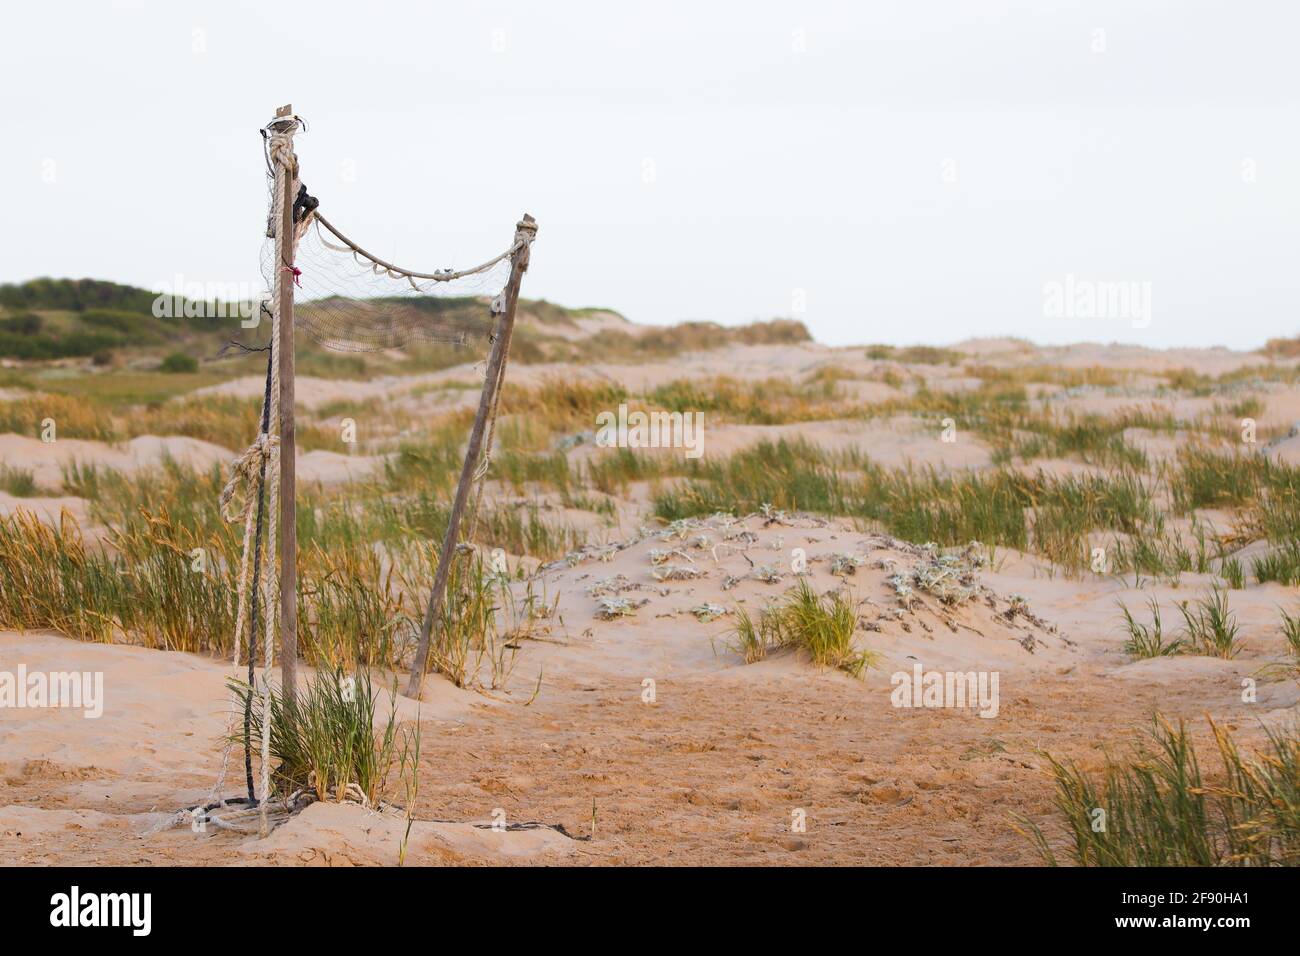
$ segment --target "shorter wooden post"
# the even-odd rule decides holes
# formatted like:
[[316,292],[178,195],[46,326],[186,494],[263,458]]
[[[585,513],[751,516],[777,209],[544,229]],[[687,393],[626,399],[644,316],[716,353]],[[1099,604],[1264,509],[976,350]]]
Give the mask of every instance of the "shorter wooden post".
[[423,621],[415,658],[408,683],[407,696],[418,699],[421,695],[422,681],[426,670],[433,631],[440,617],[451,566],[454,560],[460,525],[476,469],[479,463],[489,410],[492,406],[502,366],[510,345],[522,276],[528,267],[531,241],[537,227],[532,217],[526,213],[517,227],[516,241],[524,240],[513,255],[511,272],[505,288],[503,310],[497,316],[493,331],[493,342],[485,378],[485,384],[472,428],[462,469],[443,541],[433,585]]

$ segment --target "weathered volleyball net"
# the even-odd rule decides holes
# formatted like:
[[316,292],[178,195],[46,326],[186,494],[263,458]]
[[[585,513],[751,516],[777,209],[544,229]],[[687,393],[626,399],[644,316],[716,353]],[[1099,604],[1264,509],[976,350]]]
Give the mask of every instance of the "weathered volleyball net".
[[[425,274],[374,257],[317,212],[311,212],[302,229],[295,253],[295,327],[326,349],[345,352],[369,352],[403,348],[420,343],[486,347],[492,321],[491,303],[499,297],[509,278],[514,244],[486,261],[457,268],[455,263]],[[263,274],[269,279],[275,264],[273,242],[267,242],[263,254]]]
[[[282,707],[294,706],[297,636],[297,612],[293,395],[295,330],[301,330],[322,347],[343,352],[379,351],[435,343],[468,347],[467,359],[487,352],[483,386],[422,627],[407,693],[419,697],[434,626],[438,619],[472,486],[481,489],[512,334],[519,288],[537,226],[529,215],[517,223],[512,240],[493,256],[466,264],[447,263],[420,269],[390,262],[372,253],[329,221],[302,182],[292,140],[304,124],[284,106],[263,131],[271,211],[261,261],[268,294],[258,308],[271,327],[260,432],[246,451],[235,460],[220,500],[224,517],[243,526],[233,658],[232,703],[220,775],[202,812],[219,827],[244,830],[238,819],[256,817],[261,833],[268,833],[270,817],[292,812],[298,794],[273,799],[271,776],[271,673],[280,646]],[[245,797],[223,797],[242,709]],[[252,740],[253,695],[260,697],[260,741]],[[260,786],[253,776],[253,752],[260,748]]]

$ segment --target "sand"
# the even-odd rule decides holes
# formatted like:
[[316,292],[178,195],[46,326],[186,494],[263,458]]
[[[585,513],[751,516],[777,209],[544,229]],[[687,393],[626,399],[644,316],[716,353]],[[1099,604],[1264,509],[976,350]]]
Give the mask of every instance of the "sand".
[[[760,517],[706,532],[716,541],[743,529],[756,536],[746,551],[758,565],[803,546],[819,590],[833,584],[825,556],[847,551],[865,559],[848,580],[870,619],[878,607],[882,619],[870,642],[882,657],[863,680],[813,667],[792,652],[749,666],[724,645],[725,618],[702,624],[689,611],[704,602],[755,607],[793,582],[745,580],[723,592],[723,581],[749,569],[740,552],[687,549],[708,575],[691,581],[658,582],[651,576],[650,549],[675,545],[655,535],[631,544],[606,561],[596,557],[543,573],[565,624],[545,642],[529,642],[511,681],[494,702],[430,676],[418,712],[425,725],[420,807],[407,855],[411,863],[680,863],[735,862],[1028,864],[1032,850],[1009,826],[1012,812],[1046,813],[1051,793],[1040,748],[1095,763],[1103,742],[1125,740],[1157,710],[1196,721],[1204,711],[1245,730],[1291,713],[1300,695],[1294,682],[1263,682],[1253,705],[1240,701],[1240,682],[1282,649],[1269,623],[1284,588],[1233,596],[1251,651],[1236,661],[1186,657],[1129,663],[1117,650],[1113,607],[1122,585],[1110,580],[1088,585],[1044,577],[1033,559],[1014,554],[980,576],[989,593],[953,610],[928,597],[895,620],[889,574],[919,560],[916,547],[811,518],[767,524]],[[231,855],[267,863],[305,865],[394,864],[405,819],[352,807],[314,807],[264,840],[227,834],[197,836],[184,829],[146,834],[162,813],[200,801],[216,777],[226,665],[191,655],[79,643],[50,634],[0,635],[3,665],[104,671],[108,705],[98,721],[67,711],[0,711],[0,827],[25,833],[14,841],[19,858],[88,862],[230,862]],[[918,663],[926,669],[999,671],[1001,712],[991,721],[970,710],[901,709],[890,706],[891,674]],[[589,587],[619,574],[638,587],[623,594],[650,600],[631,619],[598,622]],[[489,828],[495,814],[545,827],[496,833]],[[1011,594],[1022,595],[1036,619],[1006,620]],[[804,811],[808,832],[790,833],[791,813]],[[417,704],[403,699],[401,714],[414,719]],[[542,672],[543,692],[525,707]],[[644,700],[647,679],[654,682],[654,702]]]
[[[0,514],[6,514],[20,505],[43,515],[57,515],[61,507],[68,507],[80,520],[86,514],[85,502],[79,498],[54,494],[62,489],[65,468],[95,466],[120,472],[127,476],[158,467],[167,459],[192,468],[207,470],[215,465],[225,469],[236,456],[234,452],[215,444],[184,436],[140,436],[121,443],[108,443],[94,440],[62,439],[49,443],[13,434],[0,434],[0,461],[30,472],[41,495],[20,499],[0,491]],[[384,455],[357,455],[319,449],[304,451],[299,449],[296,460],[300,481],[328,484],[364,479],[383,467]]]
[[[891,578],[931,559],[919,547],[816,516],[792,515],[701,525],[677,535],[647,519],[644,482],[617,502],[617,521],[594,537],[614,546],[541,571],[535,584],[559,605],[544,640],[525,641],[509,681],[491,694],[458,689],[439,676],[426,677],[422,702],[398,697],[400,719],[423,723],[420,794],[406,851],[408,865],[693,864],[854,864],[1021,865],[1038,863],[1033,847],[1013,826],[1017,816],[1049,817],[1054,792],[1044,751],[1095,770],[1107,752],[1132,743],[1156,712],[1187,719],[1203,741],[1207,714],[1249,742],[1298,712],[1300,685],[1262,675],[1284,655],[1276,608],[1295,602],[1294,589],[1259,584],[1230,594],[1247,646],[1236,660],[1190,656],[1134,661],[1122,653],[1116,601],[1138,610],[1154,595],[1176,623],[1173,602],[1194,597],[1214,582],[1209,575],[1183,574],[1179,585],[1064,576],[1034,556],[999,550],[971,599],[951,606],[924,592],[905,610]],[[101,672],[107,689],[104,717],[88,720],[72,710],[0,710],[0,827],[7,861],[87,864],[396,865],[406,818],[350,805],[313,805],[266,838],[156,826],[204,798],[216,779],[226,718],[225,663],[182,653],[80,643],[52,633],[0,633],[0,667]],[[809,581],[822,592],[844,581],[855,596],[876,661],[860,681],[785,650],[748,665],[728,643],[729,615],[702,622],[693,611],[703,605],[756,610],[797,581],[790,559],[794,547],[807,553]],[[799,378],[830,366],[859,376],[842,384],[866,401],[885,401],[898,391],[876,378],[897,363],[867,359],[863,350],[810,345],[738,347],[637,366],[512,366],[511,382],[532,385],[560,375],[617,381],[637,389],[689,377]],[[734,452],[762,440],[802,439],[832,450],[865,447],[882,465],[982,469],[990,465],[990,449],[972,438],[951,447],[909,418],[774,425],[719,425],[705,429],[708,454]],[[170,455],[205,466],[229,461],[230,451],[194,439],[142,438],[120,446],[62,440],[54,445],[0,435],[0,455],[33,470],[42,489],[57,490],[61,465],[91,460],[132,474]],[[1214,375],[1261,362],[1260,357],[1219,350],[1150,351],[1118,346],[1034,347],[1010,340],[973,340],[955,348],[983,363],[1197,369]],[[403,409],[462,402],[475,369],[468,367],[365,383],[299,379],[303,407],[380,399]],[[998,672],[998,716],[982,718],[975,708],[895,707],[893,674],[924,670]],[[1156,397],[1139,387],[1043,391],[1073,411],[1106,413],[1151,403],[1180,415],[1211,411],[1213,399]],[[383,464],[383,457],[313,451],[299,456],[299,478],[323,483],[361,480]],[[1300,417],[1300,389],[1261,385],[1265,422],[1281,431],[1266,452],[1296,463],[1300,439],[1284,430]],[[84,518],[85,502],[68,496],[26,499],[0,494],[0,511],[32,506],[52,520],[63,507]],[[901,370],[939,389],[966,390],[975,381],[955,367],[910,365]],[[632,617],[602,621],[591,588],[602,586],[643,604]],[[675,548],[672,563],[702,572],[691,580],[656,581],[650,551]],[[1136,432],[1128,436],[1158,458],[1175,454],[1180,438]],[[1046,458],[1026,467],[1055,474],[1095,474],[1095,465]],[[858,559],[846,579],[830,574],[836,554]],[[239,395],[262,383],[250,378],[209,391]],[[516,493],[493,482],[489,499],[510,501]],[[568,452],[576,464],[595,452],[580,444]],[[766,564],[781,576],[773,582],[751,575]],[[1258,682],[1254,700],[1243,699],[1243,680]]]
[[131,475],[143,469],[157,468],[167,457],[186,466],[205,470],[216,464],[226,465],[233,456],[229,450],[215,444],[188,437],[140,436],[121,443],[112,444],[99,441],[63,438],[47,443],[37,439],[11,434],[0,434],[0,461],[30,471],[38,487],[55,490],[62,486],[63,470],[74,465],[95,465]]

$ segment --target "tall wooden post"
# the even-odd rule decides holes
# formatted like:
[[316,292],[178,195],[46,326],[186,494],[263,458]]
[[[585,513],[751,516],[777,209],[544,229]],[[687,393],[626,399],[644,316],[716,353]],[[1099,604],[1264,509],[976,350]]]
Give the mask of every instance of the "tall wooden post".
[[485,377],[485,384],[472,428],[462,469],[443,541],[433,587],[427,605],[415,658],[408,683],[407,696],[418,699],[421,695],[422,682],[426,669],[433,630],[440,617],[451,566],[454,560],[460,524],[480,458],[489,410],[493,403],[502,365],[510,347],[522,276],[528,267],[531,241],[536,232],[536,222],[526,213],[517,225],[516,240],[520,247],[513,253],[511,272],[503,293],[503,307],[494,325],[493,342]]
[[[280,510],[278,535],[280,567],[280,626],[282,693],[287,703],[292,704],[296,690],[297,622],[296,508],[294,298],[295,226],[293,212],[299,181],[296,155],[291,147],[287,154],[288,164],[276,164],[276,177],[283,177],[283,204],[276,235],[277,281],[280,322],[279,337],[274,346],[278,362],[279,380]],[[285,122],[290,138],[298,126],[290,105],[277,109],[276,118]]]

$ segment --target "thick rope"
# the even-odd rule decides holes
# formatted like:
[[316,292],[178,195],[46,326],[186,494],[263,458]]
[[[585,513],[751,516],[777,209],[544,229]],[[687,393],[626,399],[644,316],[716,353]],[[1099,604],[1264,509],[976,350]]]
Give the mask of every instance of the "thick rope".
[[[228,521],[239,521],[252,512],[253,497],[250,492],[256,488],[260,471],[270,456],[272,446],[278,446],[279,438],[262,431],[252,444],[231,463],[231,476],[220,493],[219,504],[222,516]],[[241,587],[246,583],[241,578]]]
[[371,254],[342,234],[317,211],[312,215],[318,226],[323,226],[345,245],[339,246],[332,244],[321,235],[318,227],[318,238],[326,248],[343,253],[351,253],[358,262],[363,258],[367,260],[373,272],[378,275],[386,275],[392,278],[406,278],[416,291],[423,291],[413,280],[418,278],[436,282],[448,282],[485,272],[516,253],[530,240],[517,237],[509,249],[480,265],[460,271],[440,270],[433,273],[423,273],[394,265]]
[[[264,500],[263,489],[266,461],[275,438],[268,435],[269,397],[272,357],[269,351],[266,388],[261,415],[261,432],[253,444],[231,464],[231,476],[220,494],[220,512],[227,521],[244,521],[244,529],[238,587],[238,599],[232,658],[234,677],[238,678],[241,653],[245,637],[249,639],[249,684],[251,688],[254,654],[252,639],[257,627],[257,595]],[[236,718],[239,710],[237,698],[232,696],[221,769],[208,802],[221,800],[228,771]],[[250,802],[254,800],[248,733],[250,698],[245,698],[244,714],[246,783]],[[251,507],[255,499],[257,508]]]

